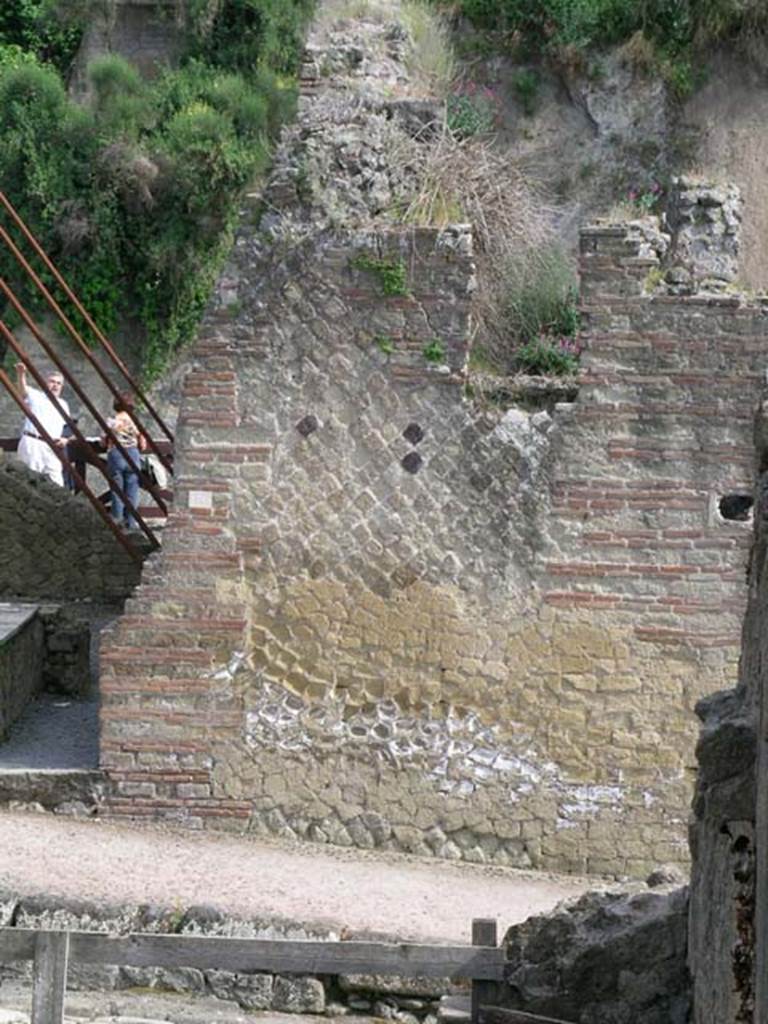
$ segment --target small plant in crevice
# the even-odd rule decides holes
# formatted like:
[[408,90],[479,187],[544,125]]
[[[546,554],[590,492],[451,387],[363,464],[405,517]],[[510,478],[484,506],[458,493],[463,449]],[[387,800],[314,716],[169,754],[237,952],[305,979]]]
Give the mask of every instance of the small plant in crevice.
[[643,285],[643,291],[647,294],[651,293],[661,286],[664,281],[664,271],[660,268],[654,268],[649,271],[644,280]]
[[515,359],[518,371],[532,375],[551,376],[568,376],[577,373],[581,347],[574,338],[565,336],[557,337],[543,335],[529,341],[516,350]]
[[643,188],[634,186],[628,189],[627,194],[627,200],[631,206],[640,213],[654,213],[658,212],[665,197],[665,191],[662,185],[656,180],[648,187]]
[[523,113],[529,117],[535,112],[540,88],[540,79],[535,70],[525,69],[517,72],[513,75],[512,86],[516,97],[523,109]]
[[394,341],[391,337],[384,335],[378,335],[373,338],[373,343],[375,344],[379,351],[386,355],[392,354],[395,350],[395,345]]
[[410,294],[407,282],[407,269],[403,260],[387,260],[373,257],[366,254],[360,254],[352,259],[350,264],[354,269],[369,273],[377,279],[383,295],[390,297],[404,297]]
[[431,364],[442,364],[445,360],[445,348],[442,342],[438,339],[433,339],[422,348],[422,354],[426,361]]
[[13,47],[22,51],[41,63],[55,68],[65,77],[70,72],[91,13],[88,0],[66,0],[66,4],[58,0],[4,0],[0,7],[0,48]]
[[459,139],[466,139],[476,135],[489,134],[495,130],[500,120],[500,102],[498,97],[489,87],[470,81],[457,88],[447,99],[446,118],[448,129]]

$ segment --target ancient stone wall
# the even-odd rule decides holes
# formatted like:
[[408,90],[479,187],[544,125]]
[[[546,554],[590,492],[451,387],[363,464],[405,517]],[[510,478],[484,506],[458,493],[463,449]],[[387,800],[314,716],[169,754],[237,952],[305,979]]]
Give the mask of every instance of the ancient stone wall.
[[162,817],[325,841],[524,866],[642,875],[659,862],[684,861],[698,698],[735,682],[749,528],[746,496],[751,492],[750,403],[759,390],[768,344],[766,309],[725,291],[692,294],[660,264],[670,240],[651,224],[602,225],[583,232],[581,268],[586,350],[578,402],[531,414],[514,409],[495,417],[475,409],[462,390],[474,272],[469,228],[392,230],[371,221],[402,186],[402,169],[387,161],[401,124],[387,90],[407,88],[402,30],[377,22],[340,44],[316,38],[309,49],[298,123],[286,135],[267,194],[269,212],[257,229],[247,211],[187,375],[179,428],[177,504],[159,556],[102,653],[102,764],[113,780],[112,814]]
[[22,713],[26,705],[42,688],[43,674],[43,648],[44,628],[34,605],[27,608],[0,604],[0,740],[4,739],[11,726]]
[[77,497],[16,462],[6,459],[0,463],[0,535],[3,539],[0,567],[0,596],[4,599],[60,600],[71,601],[82,599],[106,602],[122,601],[137,584],[141,569],[117,543],[95,511],[82,496]]
[[768,519],[768,407],[763,397],[756,414],[756,507],[754,541],[750,557],[748,606],[742,637],[742,650],[738,688],[712,695],[697,706],[703,725],[697,749],[698,770],[691,837],[693,861],[689,931],[689,961],[694,980],[695,1024],[716,1020],[732,1024],[763,1024],[768,1018],[768,994],[765,971],[768,928],[766,909],[766,827],[765,812],[766,762],[764,718],[766,645],[766,523]]
[[[505,984],[498,995],[499,1005],[562,1020],[621,1024],[689,1024],[692,991],[686,964],[688,891],[651,876],[650,888],[636,882],[628,891],[595,891],[562,903],[549,914],[533,917],[509,930],[504,940],[506,952]],[[707,1018],[723,1024],[726,1017]]]

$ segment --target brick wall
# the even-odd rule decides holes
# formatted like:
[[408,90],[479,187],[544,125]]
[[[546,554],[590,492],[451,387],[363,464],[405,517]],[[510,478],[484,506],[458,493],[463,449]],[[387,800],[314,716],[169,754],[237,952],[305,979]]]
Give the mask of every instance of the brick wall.
[[[735,681],[750,524],[719,517],[719,498],[751,491],[750,407],[758,391],[767,344],[764,308],[730,293],[674,295],[660,281],[659,252],[646,228],[621,224],[588,229],[581,240],[585,331],[584,381],[577,403],[546,412],[490,415],[474,408],[462,391],[474,273],[469,228],[407,231],[373,227],[338,214],[351,193],[356,218],[369,195],[358,172],[390,120],[329,78],[306,78],[298,125],[288,132],[276,164],[271,212],[256,230],[247,211],[186,377],[178,440],[178,498],[163,546],[102,652],[102,764],[113,780],[111,812],[502,864],[640,875],[660,861],[685,861],[697,698]],[[371,261],[406,267],[407,294],[386,295],[379,275],[360,264],[361,252]],[[350,186],[327,173],[329,155],[353,152],[356,177]],[[370,73],[367,50],[344,88],[380,87],[387,77]]]

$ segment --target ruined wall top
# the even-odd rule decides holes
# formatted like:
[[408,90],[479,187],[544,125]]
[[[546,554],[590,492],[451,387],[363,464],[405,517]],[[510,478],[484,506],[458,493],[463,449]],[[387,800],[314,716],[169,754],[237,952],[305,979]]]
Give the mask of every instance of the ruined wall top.
[[689,178],[682,177],[675,180],[666,219],[673,241],[673,262],[690,276],[690,286],[718,290],[736,281],[738,276],[743,202],[740,190],[733,184],[721,185],[699,182]]
[[743,209],[743,200],[738,186],[713,184],[680,177],[673,182],[664,212],[661,216],[648,216],[621,222],[601,221],[585,227],[581,233],[580,253],[589,260],[582,264],[582,298],[589,297],[591,285],[588,279],[595,271],[601,279],[601,289],[604,294],[609,293],[610,274],[604,273],[611,264],[622,272],[615,280],[617,294],[663,294],[677,296],[727,292],[734,296],[738,290],[739,258]]

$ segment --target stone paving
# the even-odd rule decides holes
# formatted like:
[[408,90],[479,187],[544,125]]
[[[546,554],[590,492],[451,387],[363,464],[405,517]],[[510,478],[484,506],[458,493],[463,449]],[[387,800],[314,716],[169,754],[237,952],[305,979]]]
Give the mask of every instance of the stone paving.
[[0,745],[0,773],[15,770],[35,771],[42,770],[90,769],[98,766],[98,703],[94,700],[78,700],[44,692],[33,701],[13,727],[6,742]]

